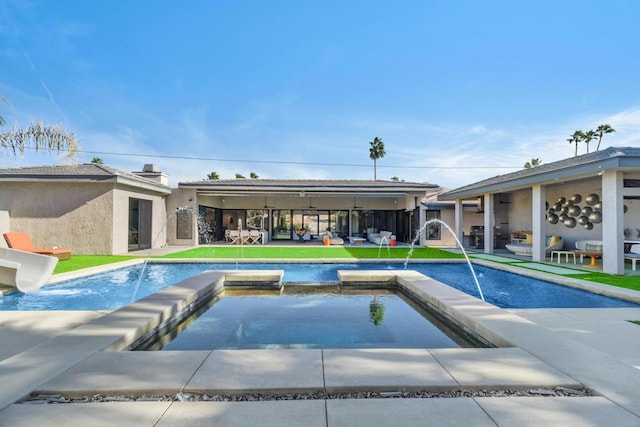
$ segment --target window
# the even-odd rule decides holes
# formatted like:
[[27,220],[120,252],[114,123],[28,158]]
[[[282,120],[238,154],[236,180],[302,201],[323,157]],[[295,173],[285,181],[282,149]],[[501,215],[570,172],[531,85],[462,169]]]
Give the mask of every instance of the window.
[[435,219],[439,220],[441,215],[441,211],[431,210],[426,210],[426,220],[428,224],[426,227],[426,240],[441,240],[441,224],[438,222],[433,222],[429,223],[429,221]]

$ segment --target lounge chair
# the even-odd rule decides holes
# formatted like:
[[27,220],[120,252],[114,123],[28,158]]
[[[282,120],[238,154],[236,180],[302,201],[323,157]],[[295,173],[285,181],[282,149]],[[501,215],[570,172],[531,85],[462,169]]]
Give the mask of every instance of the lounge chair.
[[15,287],[22,292],[31,292],[35,291],[48,282],[58,261],[56,257],[6,248],[0,248],[0,284]]
[[[532,256],[532,244],[508,244],[504,247],[517,255],[526,256]],[[561,250],[563,246],[563,241],[561,237],[556,236],[552,236],[547,239],[547,243],[545,249],[545,254],[549,255],[552,251]]]
[[632,270],[635,271],[636,269],[636,262],[640,257],[640,244],[635,244],[630,247],[630,252],[624,254],[624,259],[626,260],[630,260],[632,263]]
[[239,244],[240,242],[240,231],[238,230],[229,230],[229,236],[230,244]]
[[47,249],[36,248],[33,243],[28,234],[23,232],[10,232],[2,234],[4,237],[9,247],[10,248],[33,253],[52,256],[56,257],[59,260],[68,260],[71,256],[71,251],[68,249],[55,248]]

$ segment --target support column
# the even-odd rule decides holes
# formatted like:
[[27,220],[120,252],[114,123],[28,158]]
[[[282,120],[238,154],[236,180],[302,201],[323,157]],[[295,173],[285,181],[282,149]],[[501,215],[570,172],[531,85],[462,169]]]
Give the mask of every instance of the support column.
[[546,243],[545,196],[545,187],[539,184],[537,184],[532,187],[532,236],[533,234],[532,257],[533,261],[545,261],[546,257],[545,251]]
[[426,209],[420,203],[419,214],[419,221],[420,227],[418,231],[420,234],[419,241],[419,245],[423,247],[426,246],[426,229],[425,225],[426,221]]
[[624,250],[623,187],[623,173],[620,171],[605,171],[602,176],[602,213],[603,265],[603,272],[611,274],[624,275]]
[[484,252],[490,254],[494,253],[494,205],[493,194],[487,192],[484,196]]
[[454,223],[454,228],[456,237],[462,246],[464,244],[463,237],[463,203],[461,199],[455,199]]

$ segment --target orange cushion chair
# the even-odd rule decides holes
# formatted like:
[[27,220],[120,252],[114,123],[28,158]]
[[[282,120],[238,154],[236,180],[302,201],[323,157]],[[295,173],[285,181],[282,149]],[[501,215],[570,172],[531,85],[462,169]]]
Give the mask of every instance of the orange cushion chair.
[[54,248],[50,249],[40,249],[35,247],[28,234],[23,232],[10,232],[2,234],[4,237],[9,247],[13,249],[40,254],[54,256],[60,260],[66,260],[71,258],[71,251],[67,249]]

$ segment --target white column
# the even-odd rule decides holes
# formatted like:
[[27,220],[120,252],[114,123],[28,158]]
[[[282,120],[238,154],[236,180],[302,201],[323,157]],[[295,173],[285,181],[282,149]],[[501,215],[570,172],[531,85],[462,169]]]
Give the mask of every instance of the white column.
[[533,261],[545,261],[546,257],[545,251],[546,243],[545,232],[546,234],[545,207],[545,187],[539,184],[537,184],[532,186],[532,233],[533,237],[532,256]]
[[484,196],[484,252],[490,254],[494,251],[493,245],[494,239],[494,209],[493,194],[487,192]]
[[463,203],[461,199],[455,199],[454,223],[454,228],[456,237],[461,244],[463,244]]
[[605,171],[602,176],[602,228],[603,250],[603,272],[612,274],[624,275],[624,241],[623,196],[623,173],[620,171]]
[[424,205],[420,204],[419,213],[419,220],[420,228],[416,231],[420,232],[419,245],[423,247],[426,246],[426,231],[425,227],[426,217],[426,209],[422,206]]

